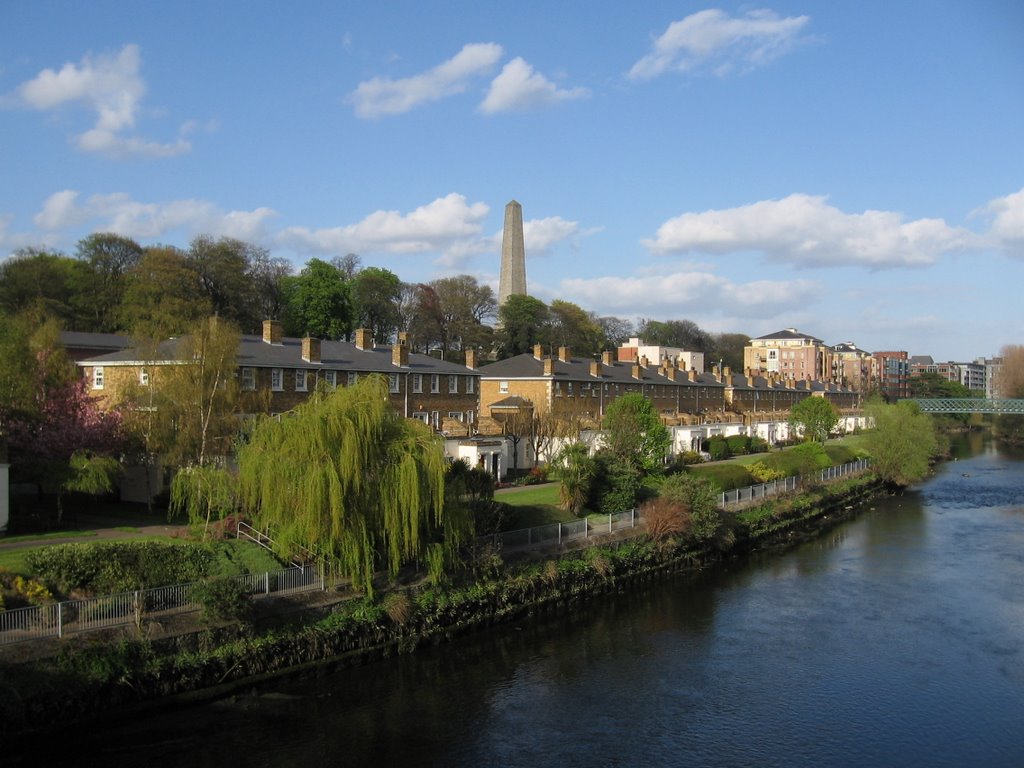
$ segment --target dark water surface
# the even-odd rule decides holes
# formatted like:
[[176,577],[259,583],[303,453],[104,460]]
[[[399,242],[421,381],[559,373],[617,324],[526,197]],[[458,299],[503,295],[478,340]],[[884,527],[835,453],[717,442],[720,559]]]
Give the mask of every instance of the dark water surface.
[[546,616],[397,659],[310,679],[281,682],[271,690],[101,729],[92,744],[76,744],[75,752],[104,765],[285,766],[1024,766],[1024,460],[977,445],[912,493],[876,501],[869,511],[797,550],[693,577],[666,579],[632,593],[589,603],[567,616]]

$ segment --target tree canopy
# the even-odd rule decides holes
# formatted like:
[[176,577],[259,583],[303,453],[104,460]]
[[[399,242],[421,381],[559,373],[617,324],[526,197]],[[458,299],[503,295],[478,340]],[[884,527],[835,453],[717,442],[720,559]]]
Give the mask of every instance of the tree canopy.
[[603,424],[607,443],[607,448],[616,459],[648,472],[655,471],[661,467],[671,445],[671,435],[662,422],[651,401],[639,393],[631,392],[616,398],[607,408]]
[[245,509],[255,516],[256,524],[273,528],[276,543],[285,551],[314,547],[330,558],[355,585],[372,593],[374,571],[383,566],[394,576],[402,564],[416,557],[432,539],[452,549],[469,533],[469,517],[445,506],[443,445],[424,424],[400,417],[388,404],[386,379],[369,375],[353,386],[317,395],[282,419],[262,419],[237,452],[239,497]]
[[824,397],[807,397],[795,404],[790,411],[789,422],[800,435],[806,440],[824,443],[840,419],[840,415],[833,404]]
[[927,414],[922,413],[915,402],[904,400],[891,405],[878,401],[871,401],[867,407],[868,416],[873,420],[874,428],[866,434],[866,444],[871,457],[872,468],[884,482],[890,485],[904,487],[923,479],[928,473],[931,459],[937,453],[938,445],[933,419]]
[[309,335],[321,339],[338,340],[346,337],[353,331],[353,315],[349,286],[342,274],[336,267],[318,259],[311,259],[299,275],[285,279],[285,292],[287,308],[285,319],[285,328],[290,335],[299,336]]

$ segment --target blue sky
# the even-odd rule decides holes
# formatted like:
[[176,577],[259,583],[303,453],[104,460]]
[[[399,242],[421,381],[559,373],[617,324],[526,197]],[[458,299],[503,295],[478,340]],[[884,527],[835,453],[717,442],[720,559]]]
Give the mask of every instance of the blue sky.
[[227,235],[258,243],[300,267],[310,258],[359,253],[364,264],[389,268],[408,282],[467,272],[496,287],[504,205],[514,198],[523,205],[530,292],[546,301],[562,297],[605,316],[692,320],[707,330],[762,334],[793,326],[833,343],[851,340],[866,350],[901,349],[943,360],[966,360],[1024,342],[1024,5],[1015,1],[774,2],[767,4],[544,2],[495,3],[65,2],[34,0],[0,5],[0,256],[27,245],[73,251],[77,240],[94,231],[116,231],[142,242],[186,246],[195,234]]

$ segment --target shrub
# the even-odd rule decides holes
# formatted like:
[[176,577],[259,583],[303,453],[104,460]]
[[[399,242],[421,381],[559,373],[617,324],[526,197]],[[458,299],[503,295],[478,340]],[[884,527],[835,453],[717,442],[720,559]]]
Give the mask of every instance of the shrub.
[[731,456],[727,440],[721,436],[714,436],[704,441],[702,446],[706,452],[710,454],[712,461],[718,461],[726,459]]
[[682,535],[688,532],[689,524],[689,515],[687,507],[681,503],[661,496],[647,502],[642,509],[642,516],[645,522],[649,536],[654,540],[660,543]]
[[799,474],[810,474],[816,471],[827,468],[832,465],[828,455],[820,443],[812,442],[804,442],[792,449],[787,453],[796,460]]
[[721,491],[726,491],[751,485],[753,481],[747,467],[732,463],[726,464],[707,464],[689,468],[685,474],[692,475],[705,478],[711,482]]
[[192,581],[204,576],[213,558],[212,550],[197,544],[166,544],[159,542],[100,542],[57,545],[31,551],[26,556],[26,562],[37,577],[57,586],[64,593],[81,590],[96,594],[111,593]]
[[744,435],[733,435],[726,438],[726,442],[730,455],[737,456],[749,453],[750,440],[748,436]]
[[252,602],[247,586],[238,580],[229,579],[212,579],[198,583],[193,588],[193,598],[202,605],[202,619],[207,622],[220,621],[249,620],[252,609]]
[[785,471],[781,469],[769,466],[763,461],[758,461],[748,467],[748,471],[753,479],[760,483],[766,483],[783,479],[788,476]]
[[399,626],[404,626],[411,618],[413,614],[414,605],[408,594],[404,591],[396,591],[386,595],[383,602],[385,611],[392,622]]
[[763,453],[769,451],[770,447],[769,443],[765,439],[755,436],[750,439],[749,449],[750,453]]

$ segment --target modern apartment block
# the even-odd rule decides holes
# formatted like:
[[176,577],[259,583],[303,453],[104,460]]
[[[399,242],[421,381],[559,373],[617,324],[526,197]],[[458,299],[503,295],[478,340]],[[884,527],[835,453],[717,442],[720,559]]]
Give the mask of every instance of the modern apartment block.
[[779,374],[785,379],[827,381],[832,378],[832,349],[820,339],[800,332],[794,328],[788,328],[781,331],[752,339],[744,351],[744,369],[754,375],[765,374]]
[[882,396],[889,400],[895,400],[908,398],[910,394],[909,382],[910,378],[910,365],[908,353],[904,351],[875,351],[872,356],[875,362],[875,386]]
[[705,362],[704,353],[689,351],[679,348],[645,344],[641,339],[635,337],[620,346],[617,352],[617,359],[621,362],[634,362],[646,360],[648,365],[661,365],[667,361],[677,368],[686,371],[693,370],[699,373],[705,373]]

